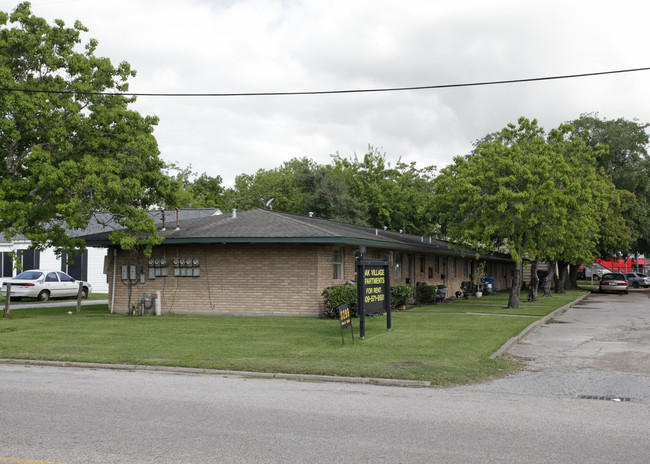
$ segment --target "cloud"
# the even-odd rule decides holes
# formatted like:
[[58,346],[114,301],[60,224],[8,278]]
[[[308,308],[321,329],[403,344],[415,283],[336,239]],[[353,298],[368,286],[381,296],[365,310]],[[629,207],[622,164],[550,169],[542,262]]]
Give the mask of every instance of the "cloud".
[[[647,66],[643,61],[649,33],[645,23],[650,7],[645,1],[607,2],[550,1],[513,1],[348,0],[309,1],[287,0],[176,1],[116,0],[109,2],[79,1],[33,2],[33,12],[49,19],[61,17],[69,24],[80,18],[100,44],[98,53],[109,57],[116,63],[126,59],[138,72],[130,87],[133,92],[231,93],[236,92],[298,91],[415,86],[536,77]],[[650,121],[647,90],[650,73],[644,73],[526,84],[405,92],[317,96],[263,97],[139,97],[135,109],[161,117],[156,133],[163,158],[232,182],[237,174],[276,167],[293,157],[307,156],[326,164],[331,154],[363,154],[370,143],[392,158],[441,167],[470,149],[473,141],[523,116],[537,118],[544,127],[552,128],[585,112],[597,111],[606,118],[627,117]]]

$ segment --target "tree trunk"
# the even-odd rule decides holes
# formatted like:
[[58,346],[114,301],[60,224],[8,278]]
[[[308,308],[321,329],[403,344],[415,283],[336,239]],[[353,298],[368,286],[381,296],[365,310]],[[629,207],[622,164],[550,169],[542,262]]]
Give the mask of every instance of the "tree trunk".
[[565,287],[568,290],[577,290],[578,288],[577,280],[578,276],[578,270],[581,265],[570,264],[569,267],[569,271],[568,276],[567,283]]
[[546,298],[551,298],[552,296],[551,284],[552,284],[556,263],[554,260],[549,263],[549,268],[543,280],[543,286],[544,292],[543,296]]
[[557,261],[559,275],[555,275],[555,292],[560,294],[565,293],[565,289],[567,274],[567,263],[562,261]]
[[560,279],[561,287],[560,285],[561,293],[565,293],[568,288],[569,282],[568,283],[569,269],[569,263],[567,262],[561,262],[560,271]]
[[539,262],[536,258],[531,265],[531,279],[530,283],[529,290],[528,302],[538,302],[538,294],[539,278],[537,274],[537,270]]
[[515,268],[513,277],[512,286],[510,294],[507,309],[519,309],[520,293],[521,288],[522,272],[522,263],[523,262],[519,261],[515,263]]

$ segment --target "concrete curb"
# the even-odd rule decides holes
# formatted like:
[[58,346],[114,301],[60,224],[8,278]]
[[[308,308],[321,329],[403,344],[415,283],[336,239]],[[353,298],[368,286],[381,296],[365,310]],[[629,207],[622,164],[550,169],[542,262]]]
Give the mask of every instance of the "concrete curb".
[[194,375],[217,375],[227,377],[247,378],[280,379],[300,381],[327,382],[335,382],[357,384],[366,384],[384,386],[419,388],[432,387],[431,382],[427,381],[358,377],[343,377],[319,375],[256,372],[240,371],[164,366],[113,364],[52,361],[9,359],[0,359],[0,363],[14,365],[62,367],[138,371],[167,372]]
[[489,357],[490,359],[494,359],[504,354],[511,346],[527,336],[530,332],[547,323],[551,319],[563,313],[576,304],[584,299],[592,293],[590,292],[583,295],[572,302],[552,312],[531,324],[518,334],[510,339],[498,350]]

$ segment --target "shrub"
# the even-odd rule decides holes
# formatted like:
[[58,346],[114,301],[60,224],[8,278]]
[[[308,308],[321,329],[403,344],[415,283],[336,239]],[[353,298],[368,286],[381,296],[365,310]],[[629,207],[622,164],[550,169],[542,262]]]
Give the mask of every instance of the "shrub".
[[465,297],[473,294],[476,290],[475,291],[476,286],[473,282],[469,281],[463,281],[461,284],[461,289]]
[[356,285],[341,285],[326,288],[322,293],[325,309],[324,316],[330,318],[339,318],[339,307],[344,304],[350,304],[350,311],[351,317],[357,317],[357,289]]
[[415,290],[413,287],[406,285],[395,285],[391,287],[391,302],[393,307],[405,305],[415,296]]
[[435,286],[431,286],[423,284],[416,287],[416,301],[421,304],[426,304],[434,302],[436,297],[437,287]]

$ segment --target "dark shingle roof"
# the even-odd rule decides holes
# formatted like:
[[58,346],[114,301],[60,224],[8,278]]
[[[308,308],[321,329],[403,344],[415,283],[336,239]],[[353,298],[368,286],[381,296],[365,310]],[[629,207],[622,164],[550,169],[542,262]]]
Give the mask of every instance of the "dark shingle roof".
[[[71,237],[78,237],[112,232],[114,230],[121,228],[113,219],[112,214],[105,212],[98,212],[93,215],[85,229],[68,229],[67,235]],[[156,223],[162,223],[164,218],[166,224],[175,224],[178,211],[178,216],[179,220],[209,216],[221,214],[221,210],[214,208],[196,208],[192,209],[183,209],[166,211],[162,210],[152,210],[148,211],[149,215],[153,218]],[[0,243],[11,243],[5,238],[4,234],[0,233]],[[13,240],[27,240],[23,235],[17,235]]]
[[[163,237],[165,244],[196,243],[326,243],[409,249],[425,249],[442,251],[454,254],[460,254],[460,250],[451,249],[448,242],[426,237],[417,236],[334,221],[321,218],[303,216],[271,210],[256,209],[256,210],[237,212],[236,215],[227,214],[179,220],[177,229],[176,222],[167,221],[165,231],[159,226],[158,233]],[[109,233],[105,233],[83,236],[88,246],[110,246]]]

